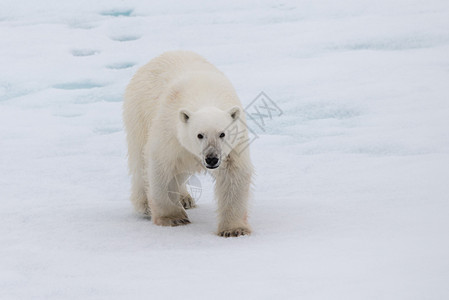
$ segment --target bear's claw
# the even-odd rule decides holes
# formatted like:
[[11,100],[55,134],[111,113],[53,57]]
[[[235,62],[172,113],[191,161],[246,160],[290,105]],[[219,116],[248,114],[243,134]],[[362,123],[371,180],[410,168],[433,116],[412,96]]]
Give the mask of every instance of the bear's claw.
[[165,226],[173,226],[171,227],[185,225],[191,223],[188,218],[183,218],[165,217],[159,217],[154,221],[156,225]]
[[187,224],[192,223],[187,219],[174,219],[176,220],[172,220],[172,226],[186,225]]
[[182,206],[186,209],[188,209],[196,207],[196,205],[194,199],[188,194],[185,196],[181,196],[180,202]]
[[234,229],[221,231],[218,233],[219,236],[224,237],[236,237],[245,235],[249,235],[251,232],[249,229],[245,228],[238,228]]

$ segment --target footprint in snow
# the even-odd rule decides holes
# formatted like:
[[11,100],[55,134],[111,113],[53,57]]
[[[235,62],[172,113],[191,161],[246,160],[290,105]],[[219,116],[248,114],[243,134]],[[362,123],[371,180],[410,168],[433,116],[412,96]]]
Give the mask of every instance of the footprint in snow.
[[91,80],[84,80],[86,81],[69,82],[52,85],[54,86],[52,87],[56,89],[69,90],[92,89],[95,88],[103,87],[104,85],[90,81]]
[[131,67],[135,66],[135,63],[131,62],[120,62],[118,63],[113,63],[106,66],[106,68],[113,70],[118,70],[131,68]]
[[99,54],[100,52],[96,50],[90,49],[75,49],[71,51],[71,54],[76,57],[83,57],[95,55]]
[[123,42],[134,41],[139,39],[142,37],[139,35],[129,35],[126,34],[122,35],[110,36],[110,39],[114,41]]
[[132,9],[113,9],[111,10],[100,12],[100,15],[104,16],[117,17],[131,17],[134,10]]

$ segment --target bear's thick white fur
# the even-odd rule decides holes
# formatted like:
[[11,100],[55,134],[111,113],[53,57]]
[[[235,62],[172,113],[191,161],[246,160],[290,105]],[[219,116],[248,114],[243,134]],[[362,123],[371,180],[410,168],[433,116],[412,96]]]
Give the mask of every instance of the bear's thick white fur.
[[[218,234],[225,237],[249,234],[251,230],[247,221],[248,201],[253,168],[245,140],[248,136],[245,121],[244,111],[233,87],[225,75],[200,56],[192,52],[182,51],[166,52],[138,70],[126,89],[123,116],[127,136],[130,173],[132,177],[131,200],[138,212],[149,214],[156,225],[175,226],[190,223],[185,208],[195,207],[195,202],[182,185],[178,199],[174,202],[169,196],[169,186],[175,176],[207,170],[215,179],[215,195],[218,201]],[[207,159],[220,165],[214,169],[207,169]],[[234,132],[239,132],[238,138],[233,137],[230,128]]]

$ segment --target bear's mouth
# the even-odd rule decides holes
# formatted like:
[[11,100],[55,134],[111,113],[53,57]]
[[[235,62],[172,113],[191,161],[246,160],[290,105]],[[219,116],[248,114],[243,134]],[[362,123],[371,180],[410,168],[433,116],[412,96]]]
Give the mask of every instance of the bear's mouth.
[[206,166],[206,168],[211,169],[215,169],[219,167],[219,165],[215,165],[217,166]]

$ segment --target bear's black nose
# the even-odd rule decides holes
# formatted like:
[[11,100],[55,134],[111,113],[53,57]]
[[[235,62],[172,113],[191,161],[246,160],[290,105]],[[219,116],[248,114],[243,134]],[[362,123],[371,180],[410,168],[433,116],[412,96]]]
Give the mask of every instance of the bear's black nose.
[[205,161],[207,165],[207,167],[211,167],[212,168],[216,167],[216,166],[219,161],[220,160],[216,157],[207,157],[205,160]]

